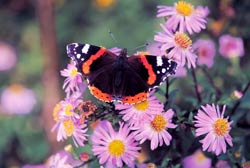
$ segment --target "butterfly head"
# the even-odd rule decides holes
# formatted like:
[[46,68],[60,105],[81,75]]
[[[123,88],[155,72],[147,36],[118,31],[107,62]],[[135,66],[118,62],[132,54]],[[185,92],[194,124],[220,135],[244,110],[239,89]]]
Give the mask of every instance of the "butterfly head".
[[120,57],[127,57],[127,49],[125,48],[123,48],[120,53],[119,56]]

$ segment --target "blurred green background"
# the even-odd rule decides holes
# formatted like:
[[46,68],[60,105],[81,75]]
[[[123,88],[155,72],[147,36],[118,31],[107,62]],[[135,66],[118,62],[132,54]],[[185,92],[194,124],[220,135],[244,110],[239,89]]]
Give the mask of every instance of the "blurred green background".
[[[15,84],[21,84],[28,88],[32,89],[36,95],[37,103],[30,114],[22,115],[14,115],[6,114],[3,109],[0,109],[0,168],[20,166],[27,163],[34,164],[42,163],[51,153],[56,152],[49,147],[48,132],[44,129],[46,122],[42,113],[45,101],[49,97],[43,93],[45,92],[43,76],[47,64],[41,43],[40,39],[41,35],[41,25],[38,12],[39,4],[39,0],[0,0],[0,41],[12,46],[17,54],[17,63],[13,68],[7,71],[0,71],[0,92],[10,85]],[[134,51],[133,49],[153,40],[153,37],[160,28],[159,23],[163,21],[156,17],[157,5],[171,5],[177,1],[171,0],[159,0],[161,1],[147,0],[138,1],[130,0],[52,0],[55,22],[51,22],[50,26],[55,27],[56,37],[56,47],[58,56],[57,60],[52,57],[50,61],[56,65],[54,69],[57,73],[58,78],[60,74],[59,70],[64,69],[69,61],[66,54],[65,47],[68,43],[75,42],[81,42],[104,46],[108,48],[115,47],[124,47],[129,49],[131,55]],[[218,37],[224,33],[230,33],[234,35],[243,37],[246,55],[240,61],[240,65],[244,70],[230,74],[230,69],[225,68],[232,64],[218,56],[216,58],[218,65],[210,71],[215,80],[217,87],[225,89],[224,100],[236,89],[242,89],[242,83],[246,82],[249,78],[249,62],[250,32],[249,28],[250,24],[250,0],[218,0],[204,1],[189,1],[196,5],[209,5],[210,11],[208,29],[202,32],[199,36],[210,37],[217,43]],[[179,100],[182,95],[191,93],[193,97],[192,80],[184,79],[180,79],[186,83],[180,82],[175,87],[181,87],[179,94]],[[229,3],[233,9],[235,13],[234,17],[227,16],[221,7],[221,3]],[[189,110],[194,101],[191,97],[190,100],[181,104],[179,108]],[[65,96],[61,87],[64,79],[61,76],[58,81],[59,98],[61,99]],[[242,104],[248,109],[249,105],[248,101],[250,96],[248,93],[246,102]],[[207,84],[204,89],[212,94],[211,86]],[[204,77],[198,74],[200,82],[205,81]],[[42,8],[42,13],[46,15],[48,8]],[[110,31],[113,33],[117,42],[111,38]],[[193,39],[199,38],[194,34]],[[219,22],[224,19],[223,23]],[[50,76],[51,79],[56,77]]]

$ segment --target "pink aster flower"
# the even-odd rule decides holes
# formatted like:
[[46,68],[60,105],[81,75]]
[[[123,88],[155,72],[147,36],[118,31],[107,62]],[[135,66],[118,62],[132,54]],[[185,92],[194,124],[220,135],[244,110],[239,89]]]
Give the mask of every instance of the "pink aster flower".
[[66,77],[65,82],[64,80],[63,88],[68,95],[72,92],[78,91],[84,91],[86,87],[86,85],[83,81],[82,78],[81,73],[78,72],[77,68],[72,61],[71,63],[67,65],[67,69],[61,70],[61,75],[65,77]]
[[150,55],[161,56],[166,55],[166,51],[161,50],[162,43],[156,42],[152,42],[154,43],[150,43],[146,48],[146,52],[150,53]]
[[107,121],[102,121],[96,128],[93,133],[91,141],[92,140],[93,145],[92,150],[94,155],[98,157],[100,165],[101,164],[106,164],[105,168],[106,167],[111,167],[109,168],[118,167],[123,167],[123,163],[129,167],[134,167],[134,161],[136,157],[138,157],[140,148],[134,139],[134,134],[131,134],[127,124],[121,123],[120,124],[119,130],[117,132],[113,129],[111,124]]
[[15,66],[17,59],[17,57],[16,52],[14,48],[8,44],[3,42],[0,42],[0,71],[5,71],[9,70]]
[[220,106],[215,106],[214,104],[210,105],[208,104],[205,106],[201,106],[201,109],[198,110],[198,114],[193,118],[197,119],[193,122],[195,122],[195,127],[197,127],[196,132],[196,136],[198,136],[206,134],[205,138],[200,141],[202,144],[203,151],[207,150],[210,152],[214,152],[218,156],[221,152],[225,153],[226,151],[226,142],[231,146],[233,146],[232,141],[232,137],[228,134],[231,129],[232,120],[231,122],[228,121],[228,117],[226,118],[223,117],[225,110],[226,106],[224,105],[221,113],[219,107]]
[[139,103],[133,105],[117,104],[115,106],[116,110],[123,110],[119,113],[123,115],[123,119],[124,121],[128,121],[129,125],[137,125],[151,116],[163,111],[163,104],[158,100],[156,96],[153,95],[153,92],[151,92],[149,96],[146,100]]
[[56,123],[53,127],[52,130],[53,131],[57,130],[57,141],[62,141],[68,138],[68,137],[72,137],[75,144],[78,148],[78,145],[83,146],[84,146],[84,143],[87,139],[87,135],[86,133],[88,129],[87,130],[87,125],[81,122],[80,120],[80,116],[76,113],[75,112],[76,109],[80,103],[77,99],[70,97],[65,100],[58,103],[55,107],[53,111],[53,116]]
[[205,7],[201,6],[197,6],[196,11],[198,15],[201,15],[199,16],[204,18],[208,16],[210,12],[208,7],[207,6]]
[[240,91],[237,90],[233,91],[232,96],[234,99],[241,99],[243,95],[244,94]]
[[37,101],[35,95],[35,94],[32,90],[25,87],[19,84],[14,84],[12,85],[11,85],[4,90],[3,91],[0,98],[0,102],[4,112],[8,113],[9,114],[27,114],[31,112],[35,106],[35,105]]
[[54,120],[58,122],[58,121],[62,120],[67,119],[70,117],[74,117],[75,119],[79,119],[80,117],[76,112],[75,114],[75,109],[79,106],[82,101],[79,97],[81,93],[75,92],[76,93],[70,96],[71,97],[66,97],[65,100],[60,101],[58,104],[56,104],[53,110],[53,114]]
[[214,62],[214,58],[216,50],[215,49],[215,45],[213,41],[212,40],[198,39],[193,45],[194,50],[198,51],[197,52],[198,57],[197,62],[198,65],[205,65],[209,68],[211,68],[213,66]]
[[163,32],[158,32],[158,34],[154,36],[154,40],[158,42],[162,43],[161,50],[163,51],[170,50],[168,53],[167,57],[168,57],[176,61],[179,65],[183,66],[187,63],[188,68],[192,67],[191,66],[195,67],[196,57],[197,57],[193,52],[192,45],[192,41],[188,35],[182,32],[177,32],[173,34],[173,33],[169,31],[166,27],[161,24],[161,26],[163,30]]
[[216,163],[215,168],[231,168],[231,167],[228,163],[228,162],[224,160],[220,160]]
[[108,49],[108,50],[117,55],[119,55],[122,50],[123,49],[116,47],[115,47]]
[[212,163],[211,159],[207,158],[203,153],[201,150],[196,150],[198,151],[195,151],[192,155],[188,156],[183,159],[182,164],[183,168],[191,168],[189,167],[196,168],[211,168],[212,164]]
[[207,10],[208,9],[199,7],[200,8],[193,8],[195,7],[191,4],[185,1],[177,1],[174,6],[158,6],[158,12],[157,17],[168,17],[167,21],[166,22],[166,27],[170,30],[176,31],[179,25],[179,31],[183,32],[183,31],[187,30],[191,35],[194,31],[195,32],[197,33],[206,28],[205,25],[207,21],[206,21],[205,17],[206,17]]
[[139,144],[141,144],[148,139],[149,140],[151,141],[151,146],[150,144],[151,150],[152,150],[156,149],[158,146],[162,146],[164,142],[167,145],[169,145],[172,138],[172,137],[167,131],[167,129],[171,128],[175,128],[178,126],[172,123],[172,118],[174,114],[174,110],[170,109],[169,110],[165,112],[161,112],[150,117],[150,119],[145,120],[138,126],[132,127],[133,130],[135,130],[135,139],[141,143]]
[[68,139],[68,137],[72,137],[73,140],[76,147],[80,146],[84,146],[85,144],[83,143],[87,140],[87,136],[88,136],[86,133],[88,129],[87,130],[87,125],[80,122],[71,118],[69,118],[67,119],[61,120],[59,121],[53,126],[52,131],[55,131],[57,128],[57,141],[62,141]]
[[71,154],[65,151],[61,151],[55,154],[50,156],[47,160],[45,164],[37,165],[26,165],[22,167],[24,168],[72,168],[78,166],[83,163],[83,162],[79,160],[75,160]]
[[176,71],[176,73],[172,76],[175,77],[186,77],[187,75],[187,71],[186,67],[180,66],[179,66]]
[[223,57],[227,58],[242,57],[244,54],[244,46],[242,38],[238,37],[234,37],[230,35],[222,35],[219,39],[219,52]]
[[48,167],[56,167],[60,168],[58,167],[67,168],[73,168],[73,166],[68,163],[67,160],[68,159],[66,155],[63,155],[65,156],[59,154],[59,153],[56,154],[51,156],[48,160]]

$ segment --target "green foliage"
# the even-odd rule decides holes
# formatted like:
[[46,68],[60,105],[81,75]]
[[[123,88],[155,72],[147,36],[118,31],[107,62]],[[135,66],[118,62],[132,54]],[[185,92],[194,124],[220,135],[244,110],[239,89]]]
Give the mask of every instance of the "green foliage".
[[48,153],[49,149],[48,150],[48,145],[43,134],[42,130],[38,126],[34,127],[35,123],[32,123],[32,116],[26,116],[28,117],[19,116],[13,117],[9,116],[11,117],[1,117],[0,120],[0,130],[1,128],[0,137],[0,158],[4,158],[8,161],[9,158],[5,158],[5,156],[3,155],[9,155],[15,157],[15,156],[20,157],[18,158],[25,161],[28,163],[38,163],[42,161]]

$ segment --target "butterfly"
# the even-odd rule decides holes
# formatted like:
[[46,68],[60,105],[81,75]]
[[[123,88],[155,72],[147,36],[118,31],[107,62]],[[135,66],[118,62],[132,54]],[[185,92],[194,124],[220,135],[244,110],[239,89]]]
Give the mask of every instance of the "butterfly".
[[117,101],[121,102],[125,104],[134,104],[146,100],[149,93],[152,89],[158,86],[170,75],[175,74],[177,63],[174,61],[165,57],[141,54],[140,53],[132,56],[127,57],[127,50],[125,47],[118,55],[114,53],[103,47],[88,44],[72,43],[66,46],[68,56],[73,60],[78,70],[88,82],[88,87],[92,95],[93,95],[98,99],[102,101],[108,102]]

